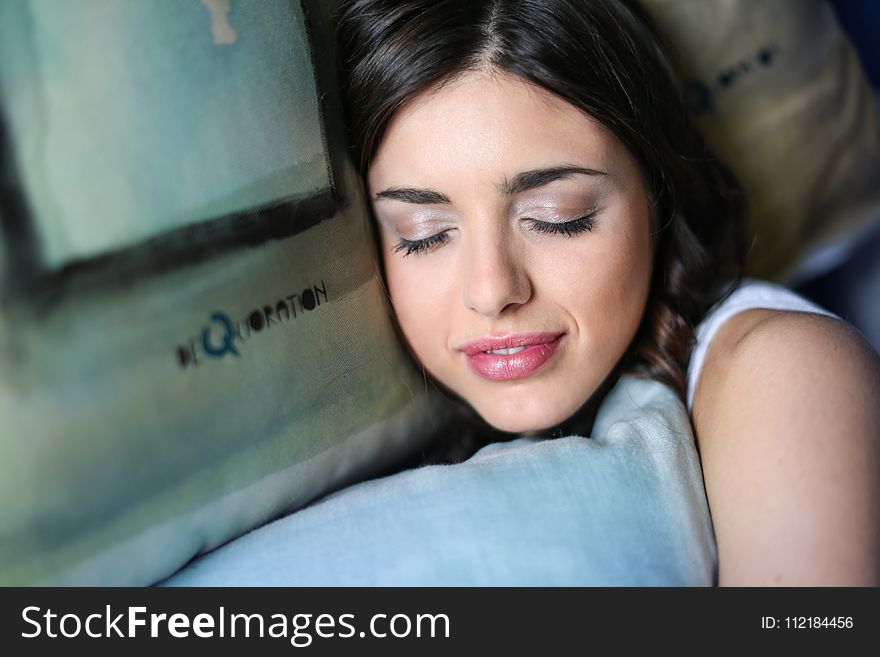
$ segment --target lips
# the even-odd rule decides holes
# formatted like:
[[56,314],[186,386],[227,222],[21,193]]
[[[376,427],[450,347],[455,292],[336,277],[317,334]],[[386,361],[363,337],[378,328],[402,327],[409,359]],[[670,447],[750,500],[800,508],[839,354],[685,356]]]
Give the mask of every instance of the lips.
[[508,381],[526,378],[540,372],[557,352],[563,333],[545,333],[527,333],[498,337],[481,338],[465,344],[460,349],[465,355],[469,366],[474,373],[483,378],[492,381]]

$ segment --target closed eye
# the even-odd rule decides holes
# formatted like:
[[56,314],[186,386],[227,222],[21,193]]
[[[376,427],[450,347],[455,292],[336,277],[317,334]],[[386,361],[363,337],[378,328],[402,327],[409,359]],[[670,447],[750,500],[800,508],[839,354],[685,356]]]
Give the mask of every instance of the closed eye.
[[433,250],[444,243],[449,239],[448,229],[426,238],[415,240],[409,240],[401,238],[399,242],[393,247],[393,252],[397,253],[401,251],[405,251],[403,257],[413,254],[426,253]]
[[598,211],[594,210],[588,214],[566,222],[546,222],[531,218],[523,219],[529,223],[529,229],[535,232],[547,234],[558,235],[568,238],[587,231],[591,231],[595,224],[595,217]]
[[[530,225],[530,230],[539,233],[558,235],[568,238],[584,232],[591,231],[595,224],[595,217],[598,211],[594,210],[588,214],[566,222],[546,222],[531,218],[524,218]],[[432,251],[449,240],[448,229],[423,239],[413,240],[401,238],[392,250],[396,253],[403,251],[403,258],[412,254],[420,254]]]

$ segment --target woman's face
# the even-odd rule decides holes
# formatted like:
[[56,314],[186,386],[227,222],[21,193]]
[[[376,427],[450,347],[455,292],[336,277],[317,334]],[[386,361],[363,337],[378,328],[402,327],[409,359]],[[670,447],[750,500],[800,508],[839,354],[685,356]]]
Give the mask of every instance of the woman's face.
[[369,171],[369,192],[380,229],[387,285],[404,337],[429,373],[471,405],[491,425],[508,432],[536,432],[566,420],[590,398],[628,348],[639,325],[648,296],[653,250],[648,200],[637,161],[609,131],[583,112],[543,89],[505,74],[472,73],[415,98],[394,117]]

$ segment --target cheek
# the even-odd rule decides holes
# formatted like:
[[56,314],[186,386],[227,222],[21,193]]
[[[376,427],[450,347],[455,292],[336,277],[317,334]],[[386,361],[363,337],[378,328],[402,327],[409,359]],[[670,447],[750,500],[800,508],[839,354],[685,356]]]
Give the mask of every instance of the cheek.
[[643,225],[638,227],[634,226],[624,233],[624,238],[619,244],[606,272],[606,284],[607,296],[604,307],[613,310],[609,315],[610,330],[620,331],[628,344],[640,324],[649,293],[653,261],[653,248],[649,232],[648,220],[646,216]]
[[428,367],[435,356],[442,352],[441,348],[445,343],[448,326],[453,309],[448,307],[444,291],[449,285],[445,278],[449,274],[442,269],[421,263],[407,262],[419,256],[402,257],[400,253],[393,253],[385,249],[385,277],[393,308],[402,332],[417,358]]
[[622,309],[643,305],[649,288],[653,261],[653,249],[648,229],[637,230],[633,227],[623,233],[620,240],[616,242],[611,250],[604,273],[608,292]]
[[559,253],[552,259],[553,269],[545,273],[545,279],[551,280],[560,304],[570,311],[592,349],[612,352],[623,351],[631,340],[640,322],[649,291],[652,267],[652,247],[648,219],[637,212],[633,220],[620,222],[621,230],[599,236],[588,234],[580,245],[573,244],[563,253]]

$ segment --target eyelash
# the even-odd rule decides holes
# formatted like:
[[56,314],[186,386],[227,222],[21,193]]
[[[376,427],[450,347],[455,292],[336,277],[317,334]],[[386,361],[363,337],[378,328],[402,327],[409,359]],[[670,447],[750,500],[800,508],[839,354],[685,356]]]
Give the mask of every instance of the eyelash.
[[597,211],[595,210],[585,215],[569,221],[560,223],[544,222],[534,219],[525,219],[531,223],[531,230],[540,233],[555,235],[560,235],[566,238],[570,238],[576,235],[584,232],[591,231],[595,224],[595,218]]
[[[592,230],[595,224],[595,216],[598,211],[593,211],[588,214],[566,222],[559,223],[545,222],[529,218],[523,219],[531,224],[530,230],[539,233],[563,236],[565,238],[570,238],[578,234]],[[412,254],[427,253],[449,240],[448,229],[427,238],[416,240],[407,240],[402,238],[393,248],[394,254],[404,250],[403,258]]]
[[394,253],[406,250],[402,257],[415,253],[422,253],[432,250],[448,240],[448,231],[443,231],[430,237],[418,240],[407,240],[402,238],[393,249]]

